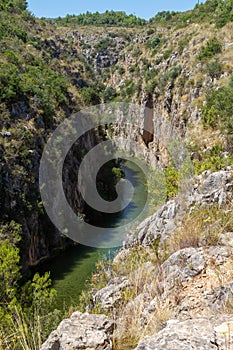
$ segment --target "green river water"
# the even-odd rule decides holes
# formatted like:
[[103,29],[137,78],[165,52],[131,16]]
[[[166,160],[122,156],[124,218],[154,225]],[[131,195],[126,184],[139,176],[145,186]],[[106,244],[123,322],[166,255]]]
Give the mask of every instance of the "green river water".
[[[50,271],[53,282],[53,286],[57,291],[56,307],[60,309],[64,307],[74,306],[78,304],[80,294],[87,286],[86,282],[88,278],[90,278],[95,269],[95,263],[105,256],[112,258],[118,248],[108,249],[99,249],[78,245],[72,247],[61,253],[55,258],[48,263],[47,270]],[[138,167],[133,163],[127,162],[123,167],[125,178],[132,182],[135,190],[132,202],[120,213],[107,219],[111,227],[122,225],[124,222],[136,217],[141,211],[147,199],[147,194],[144,176]],[[111,228],[109,228],[109,232],[111,233]]]

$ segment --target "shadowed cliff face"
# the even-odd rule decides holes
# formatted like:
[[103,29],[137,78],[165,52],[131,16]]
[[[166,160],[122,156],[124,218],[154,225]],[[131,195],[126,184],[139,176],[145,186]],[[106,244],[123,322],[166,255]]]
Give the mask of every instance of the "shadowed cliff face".
[[154,132],[153,113],[154,106],[153,103],[153,95],[150,93],[148,96],[145,107],[146,107],[144,114],[143,137],[143,139],[147,147],[148,147],[149,143],[154,141]]

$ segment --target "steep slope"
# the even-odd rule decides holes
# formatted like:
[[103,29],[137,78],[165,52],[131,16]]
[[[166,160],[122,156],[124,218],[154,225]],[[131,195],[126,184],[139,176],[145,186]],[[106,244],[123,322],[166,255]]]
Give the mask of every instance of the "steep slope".
[[[191,328],[197,315],[207,317],[211,304],[222,313],[232,313],[231,299],[227,297],[232,294],[232,210],[233,120],[232,116],[233,96],[233,74],[232,1],[210,0],[185,13],[162,12],[147,22],[125,14],[85,15],[77,18],[73,16],[57,20],[37,19],[27,11],[25,1],[0,1],[0,91],[0,129],[0,202],[1,208],[0,227],[0,242],[10,241],[16,253],[20,244],[21,262],[25,271],[29,266],[37,264],[72,242],[60,235],[45,213],[39,192],[38,178],[40,159],[47,140],[62,121],[85,106],[111,102],[131,102],[139,105],[136,123],[140,128],[122,128],[119,119],[116,126],[111,124],[111,136],[116,139],[122,138],[138,141],[138,148],[134,149],[136,155],[143,154],[144,158],[152,167],[165,169],[168,202],[130,234],[125,246],[113,262],[106,266],[94,277],[88,293],[83,295],[84,305],[92,313],[104,312],[114,319],[76,314],[64,324],[75,322],[74,328],[82,324],[81,337],[87,333],[82,320],[87,318],[92,335],[98,338],[90,345],[102,349],[128,349],[160,346],[169,329],[170,322],[158,337],[154,333],[160,329],[169,318],[177,318],[186,333],[186,317],[192,317]],[[67,160],[63,178],[66,194],[75,211],[83,217],[89,214],[76,186],[77,174],[83,155],[106,136],[100,131],[93,131],[74,146]],[[195,177],[189,194],[174,198],[178,191],[179,168],[170,160],[169,143],[177,134],[190,153]],[[211,321],[206,337],[212,337],[215,327],[232,319],[229,315]],[[58,348],[61,335],[60,328],[53,336],[51,348]],[[20,286],[18,275],[9,288],[9,295]],[[142,335],[152,334],[153,338],[138,345]],[[20,243],[15,238],[19,230],[17,224],[22,227]],[[115,321],[118,327],[114,334],[114,341],[112,346],[113,325]],[[81,345],[74,340],[74,349],[84,345],[85,338]],[[103,326],[94,328],[99,319],[103,320]],[[222,347],[222,337],[215,345]],[[204,318],[197,322],[199,328],[203,323]],[[0,273],[5,277],[3,264]],[[2,249],[3,257],[6,250]],[[228,342],[232,341],[229,334]]]
[[[54,247],[63,245],[55,229],[49,224],[40,201],[38,189],[38,167],[43,146],[54,128],[65,118],[85,105],[96,104],[103,102],[125,101],[137,103],[153,110],[150,117],[151,128],[157,130],[168,122],[172,133],[179,133],[188,144],[194,161],[200,171],[210,168],[218,169],[231,163],[231,156],[225,152],[231,151],[231,142],[230,138],[232,123],[226,112],[225,120],[215,121],[218,109],[211,115],[205,112],[205,104],[213,103],[212,92],[223,86],[227,89],[225,110],[231,102],[231,86],[228,87],[232,70],[232,52],[231,21],[220,29],[213,23],[200,23],[201,14],[206,14],[207,9],[202,5],[191,12],[184,14],[159,14],[147,24],[143,23],[141,27],[128,28],[120,27],[109,27],[77,26],[74,18],[64,27],[58,27],[64,22],[58,21],[56,27],[45,20],[38,20],[25,10],[25,6],[21,4],[21,8],[15,5],[1,10],[1,92],[1,127],[2,131],[1,156],[1,193],[2,219],[4,223],[15,220],[23,225],[27,247],[23,260],[33,264],[50,254]],[[143,151],[153,166],[167,164],[168,158],[166,150],[166,134],[160,131],[160,137],[153,137],[145,134],[142,138],[145,145]],[[145,117],[143,109],[138,122],[142,126]],[[82,212],[83,203],[75,203],[77,210]]]
[[[77,50],[70,39],[56,31],[55,27],[37,19],[28,12],[12,4],[9,8],[4,7],[1,13],[1,45],[0,62],[1,66],[0,81],[1,95],[0,99],[1,109],[1,165],[0,185],[1,191],[1,225],[8,224],[13,220],[21,225],[23,229],[23,237],[21,243],[21,254],[24,267],[36,264],[42,259],[48,258],[57,248],[62,248],[71,243],[66,238],[62,237],[48,219],[41,203],[38,184],[39,170],[39,164],[44,146],[54,130],[64,119],[81,108],[84,104],[82,95],[78,91],[80,87],[87,86],[95,80],[83,58],[77,55]],[[98,141],[93,133],[87,142],[81,141],[79,149],[74,149],[73,161],[68,166],[67,174],[71,175],[69,170],[75,172],[80,161],[80,149],[91,148]],[[72,197],[70,200],[77,211],[83,213],[83,202],[79,196],[69,189],[75,186],[66,176],[64,179],[65,187]]]
[[[90,282],[90,290],[82,295],[84,310],[89,313],[75,313],[68,319],[63,321],[43,345],[42,349],[53,350],[56,344],[58,350],[68,346],[72,349],[88,349],[91,343],[94,349],[174,349],[186,349],[189,345],[194,349],[231,349],[233,343],[232,336],[232,254],[233,222],[232,218],[233,182],[233,172],[231,168],[214,173],[206,172],[195,178],[186,195],[179,195],[168,202],[149,218],[140,224],[136,231],[112,261],[99,263],[99,269]],[[107,317],[106,324],[112,323],[116,326],[110,331],[99,324],[96,317]],[[81,330],[82,335],[77,339],[76,334]],[[83,330],[83,319],[87,321]],[[86,334],[91,335],[86,342]]]
[[[99,331],[98,324],[92,340],[94,349],[184,349],[188,347],[212,349],[231,349],[232,345],[232,148],[232,91],[232,44],[231,1],[207,1],[205,5],[198,6],[192,11],[182,14],[163,13],[151,20],[148,27],[129,29],[109,27],[107,31],[99,25],[94,35],[92,27],[76,27],[74,18],[70,25],[76,34],[80,50],[94,69],[97,78],[105,84],[104,101],[119,101],[138,102],[142,108],[136,124],[142,126],[137,133],[125,129],[119,133],[116,129],[114,137],[122,136],[141,140],[138,154],[142,147],[145,158],[155,167],[162,166],[172,171],[178,171],[173,164],[169,163],[168,136],[179,135],[190,152],[196,175],[189,184],[187,192],[174,197],[177,192],[176,183],[166,195],[173,198],[130,233],[123,248],[112,262],[102,263],[90,283],[90,290],[82,295],[82,310],[87,312],[84,317],[91,323],[97,313],[107,315],[115,324],[115,330],[110,333],[106,331],[101,339],[107,339],[107,343],[96,342],[95,336]],[[78,328],[81,322],[71,323],[77,317],[75,313],[70,319],[64,321],[44,345],[43,349],[52,349],[55,338],[58,349],[69,345],[73,349],[86,348],[82,340],[75,342],[73,336],[62,331],[66,323]],[[149,116],[151,128],[160,132],[154,138],[142,132],[145,121],[145,106],[153,110]],[[224,12],[224,6],[228,6],[229,13]]]

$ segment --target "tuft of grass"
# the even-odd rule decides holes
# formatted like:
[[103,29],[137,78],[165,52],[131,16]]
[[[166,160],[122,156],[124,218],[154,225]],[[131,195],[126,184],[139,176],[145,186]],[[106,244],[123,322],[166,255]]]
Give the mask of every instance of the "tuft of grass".
[[[144,263],[141,267],[131,273],[129,279],[131,288],[123,291],[122,296],[122,302],[117,311],[117,327],[114,333],[113,338],[114,350],[127,350],[134,349],[141,340],[147,336],[151,335],[158,331],[161,324],[169,319],[171,315],[171,312],[168,305],[163,303],[159,303],[158,282],[153,273],[153,264]],[[153,300],[156,296],[158,300],[156,310],[149,314],[144,312],[145,308],[145,295],[147,300]]]
[[10,350],[14,349],[29,350],[39,350],[42,345],[42,321],[39,313],[36,313],[33,320],[28,321],[22,311],[19,307],[15,306],[14,310],[14,314],[10,317],[10,329],[7,330],[7,332],[2,331],[0,339],[0,350]]
[[178,250],[190,247],[210,246],[214,246],[219,244],[221,235],[225,232],[229,232],[233,231],[233,211],[232,206],[233,202],[231,201],[220,209],[217,205],[209,207],[201,206],[195,209],[188,214],[183,218],[181,226],[176,230],[166,243],[165,252],[170,255]]

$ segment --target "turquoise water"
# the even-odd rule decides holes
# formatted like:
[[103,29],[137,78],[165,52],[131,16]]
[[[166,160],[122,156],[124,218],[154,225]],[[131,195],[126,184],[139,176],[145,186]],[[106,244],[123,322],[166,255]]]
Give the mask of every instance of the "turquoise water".
[[[86,282],[88,278],[90,278],[95,269],[95,263],[105,256],[112,258],[117,249],[100,249],[77,245],[60,254],[60,255],[49,262],[49,268],[53,282],[53,286],[57,291],[56,307],[60,308],[67,307],[71,305],[78,305],[79,297],[83,289],[85,289],[87,284]],[[111,223],[111,227],[122,225],[134,218],[140,213],[147,199],[147,195],[144,176],[135,164],[128,162],[124,164],[123,169],[126,177],[132,184],[135,190],[132,202],[120,213],[117,215],[113,215],[110,219],[108,216],[107,221]],[[106,225],[106,218],[103,219]],[[111,235],[111,228],[108,229]]]

